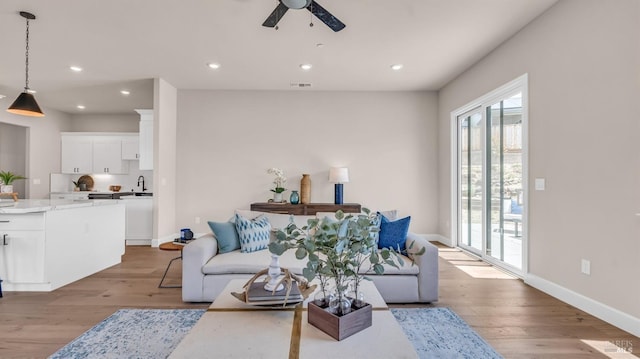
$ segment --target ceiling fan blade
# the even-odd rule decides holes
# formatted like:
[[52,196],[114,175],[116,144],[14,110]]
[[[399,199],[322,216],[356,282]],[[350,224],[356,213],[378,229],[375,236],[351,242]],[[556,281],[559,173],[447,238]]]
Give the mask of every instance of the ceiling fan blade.
[[269,27],[275,27],[277,24],[287,11],[288,9],[281,1],[278,5],[265,21],[262,25],[262,26]]
[[330,13],[315,1],[312,1],[310,5],[307,9],[314,15],[324,23],[335,32],[342,30],[346,25]]

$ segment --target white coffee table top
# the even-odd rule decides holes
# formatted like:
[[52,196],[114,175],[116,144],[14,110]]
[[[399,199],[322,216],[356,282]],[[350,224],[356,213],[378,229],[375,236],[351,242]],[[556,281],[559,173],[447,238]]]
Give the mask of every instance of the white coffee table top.
[[308,322],[306,307],[290,308],[286,310],[258,308],[241,302],[229,293],[233,291],[240,291],[246,280],[232,280],[169,357],[171,358],[329,358],[333,359],[366,357],[373,358],[418,358],[414,348],[389,310],[372,282],[366,282],[364,289],[366,293],[365,300],[374,306],[372,314],[372,326],[361,331],[341,341],[337,341]]
[[[259,310],[264,310],[264,307],[247,304],[242,302],[230,294],[232,292],[236,292],[241,293],[243,290],[243,285],[248,281],[245,279],[232,279],[225,288],[210,306],[210,310],[228,309],[232,308],[236,309]],[[365,301],[370,304],[371,304],[374,309],[388,309],[388,306],[376,288],[372,281],[363,280],[360,285],[365,296]],[[315,292],[310,295],[308,299],[304,301],[304,307],[307,308],[307,302],[313,299],[315,293],[320,290],[318,286]],[[282,308],[275,307],[272,309],[280,309]]]

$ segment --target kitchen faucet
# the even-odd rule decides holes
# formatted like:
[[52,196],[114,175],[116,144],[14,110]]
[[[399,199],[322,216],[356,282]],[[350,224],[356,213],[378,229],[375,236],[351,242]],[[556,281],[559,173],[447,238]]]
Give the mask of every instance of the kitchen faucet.
[[145,183],[144,176],[140,175],[138,178],[138,181],[137,186],[140,187],[140,183],[142,180],[142,190],[143,192],[147,190],[146,186],[145,188]]

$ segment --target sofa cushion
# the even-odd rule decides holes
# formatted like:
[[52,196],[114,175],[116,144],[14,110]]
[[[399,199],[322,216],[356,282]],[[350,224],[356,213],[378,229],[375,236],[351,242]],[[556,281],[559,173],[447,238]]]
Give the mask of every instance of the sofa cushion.
[[[217,255],[213,257],[203,266],[202,270],[205,275],[214,274],[254,274],[263,269],[268,268],[271,261],[271,254],[268,250],[249,253],[243,253],[237,250],[232,252]],[[279,257],[279,261],[281,268],[287,268],[295,274],[302,275],[302,269],[306,266],[306,260],[299,260],[295,258],[295,250],[288,250]]]
[[241,247],[241,252],[248,253],[263,250],[267,248],[269,243],[271,226],[268,219],[263,216],[253,219],[248,219],[236,213],[235,223]]
[[381,215],[381,222],[379,236],[379,242],[378,244],[379,248],[392,248],[402,252],[406,251],[406,247],[405,243],[408,232],[411,217],[409,216],[398,220],[392,221],[383,215]]
[[236,250],[241,248],[239,239],[235,223],[231,222],[218,222],[208,221],[208,225],[209,225],[217,240],[219,253],[226,253],[231,251]]
[[[414,264],[411,259],[406,256],[407,255],[399,255],[403,262],[398,268],[385,264],[383,266],[385,270],[383,275],[416,275],[419,273],[419,269],[418,265]],[[360,274],[364,274],[375,275],[372,269],[370,269],[370,263],[367,259],[360,268]]]

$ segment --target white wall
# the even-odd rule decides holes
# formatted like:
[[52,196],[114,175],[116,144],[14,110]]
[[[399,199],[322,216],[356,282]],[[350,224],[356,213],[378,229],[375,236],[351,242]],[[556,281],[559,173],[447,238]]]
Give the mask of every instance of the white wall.
[[[159,242],[170,241],[179,230],[176,226],[176,209],[177,204],[176,189],[176,182],[178,175],[176,168],[176,137],[177,115],[177,90],[163,79],[154,79],[154,169],[153,173],[154,189],[154,219],[153,242],[154,246]],[[202,168],[206,161],[202,161],[198,166]]]
[[[273,196],[270,190],[274,177],[266,172],[269,167],[281,167],[289,179],[286,185],[286,199],[293,189],[299,189],[302,173],[312,174],[311,202],[333,203],[333,184],[328,183],[328,169],[333,166],[347,166],[350,171],[350,182],[344,185],[344,202],[355,202],[374,210],[399,209],[401,214],[412,216],[411,230],[418,233],[435,233],[437,229],[437,152],[436,94],[427,92],[313,92],[291,91],[180,91],[178,95],[177,220],[178,227],[191,227],[198,231],[208,231],[206,220],[223,221],[229,219],[236,208],[248,208],[252,202],[265,202]],[[202,224],[194,224],[195,217],[201,217]]]
[[71,116],[71,127],[69,131],[74,132],[139,132],[139,122],[140,116],[133,111],[131,115],[97,115],[77,114]]
[[[22,176],[26,176],[26,166],[27,160],[26,156],[27,150],[27,128],[22,126],[18,126],[4,123],[0,123],[0,171],[8,171]],[[18,180],[13,183],[14,192],[18,193],[20,198],[26,198],[25,188],[28,180]]]
[[[450,117],[451,111],[525,73],[529,73],[529,167],[530,171],[529,236],[529,276],[558,289],[578,301],[596,301],[613,310],[609,312],[640,318],[640,264],[640,203],[640,142],[637,137],[640,131],[640,3],[636,0],[603,1],[597,0],[563,0],[485,58],[442,89],[439,94],[439,173],[440,187],[439,226],[441,234],[450,236]],[[546,178],[547,190],[533,191],[533,178]],[[581,259],[591,260],[591,276],[580,274]]]
[[[49,183],[50,173],[60,172],[60,132],[68,131],[71,125],[71,120],[69,115],[65,113],[47,108],[43,108],[46,117],[29,117],[11,114],[3,110],[0,111],[0,122],[22,126],[27,128],[27,166],[26,177],[29,177],[26,190],[28,198],[39,199],[49,198]],[[4,100],[3,108],[11,105]],[[39,185],[34,183],[39,181]]]

